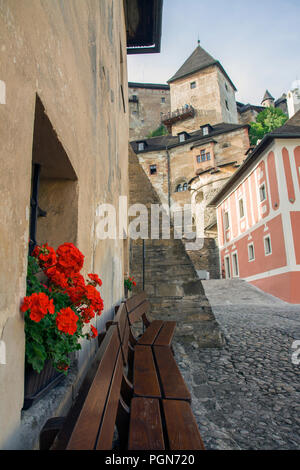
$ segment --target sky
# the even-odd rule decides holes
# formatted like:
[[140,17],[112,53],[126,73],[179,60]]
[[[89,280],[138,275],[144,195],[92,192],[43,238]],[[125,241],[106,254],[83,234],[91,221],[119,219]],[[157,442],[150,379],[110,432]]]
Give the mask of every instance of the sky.
[[292,82],[300,78],[300,0],[195,0],[164,0],[161,50],[160,54],[146,54],[128,55],[128,80],[132,82],[153,83],[164,83],[173,76],[197,46],[198,38],[202,47],[217,60],[219,60],[238,90],[236,97],[237,101],[259,105],[266,90],[276,99],[291,89]]

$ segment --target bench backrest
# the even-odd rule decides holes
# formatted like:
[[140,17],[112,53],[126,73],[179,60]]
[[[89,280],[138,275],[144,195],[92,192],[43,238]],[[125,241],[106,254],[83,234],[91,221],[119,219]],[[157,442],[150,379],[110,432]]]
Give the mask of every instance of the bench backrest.
[[146,314],[149,310],[150,306],[150,304],[146,298],[146,296],[145,291],[141,293],[136,295],[126,300],[125,303],[127,313],[130,325],[132,325],[136,322],[140,320],[144,315],[144,318]]
[[119,403],[123,369],[123,358],[117,324],[109,327],[101,344],[93,365],[92,365],[90,374],[94,372],[93,378],[87,376],[84,381],[80,389],[79,394],[74,406],[69,413],[62,429],[59,433],[52,447],[52,450],[58,450],[62,449],[73,450],[110,450],[112,446],[116,419]]
[[117,326],[121,345],[123,361],[125,367],[127,365],[128,355],[128,349],[130,330],[125,304],[123,302],[119,307],[113,320],[111,323],[112,324]]

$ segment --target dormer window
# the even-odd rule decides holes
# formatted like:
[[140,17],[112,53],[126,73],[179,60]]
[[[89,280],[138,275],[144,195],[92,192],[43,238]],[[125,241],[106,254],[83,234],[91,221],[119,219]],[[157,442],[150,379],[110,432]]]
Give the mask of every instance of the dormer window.
[[183,133],[179,133],[178,136],[179,142],[182,143],[182,142],[186,141],[186,139],[190,136],[185,132],[181,132]]
[[139,142],[138,145],[138,151],[143,151],[145,148],[145,143],[143,142]]
[[208,123],[207,125],[201,126],[203,136],[206,136],[210,134],[212,130],[212,128]]

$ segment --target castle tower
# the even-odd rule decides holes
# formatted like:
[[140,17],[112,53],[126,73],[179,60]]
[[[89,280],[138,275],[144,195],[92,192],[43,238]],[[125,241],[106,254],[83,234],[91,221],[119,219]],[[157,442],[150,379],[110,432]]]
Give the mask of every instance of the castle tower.
[[236,88],[218,60],[215,59],[202,48],[198,41],[198,45],[192,54],[169,81],[171,98],[171,113],[167,116],[163,117],[164,124],[171,130],[174,136],[181,132],[189,132],[197,130],[203,125],[208,124],[213,125],[223,122],[237,124],[238,122],[237,108],[235,96]]
[[275,99],[272,96],[268,90],[266,90],[265,94],[261,103],[263,107],[274,107],[275,103]]

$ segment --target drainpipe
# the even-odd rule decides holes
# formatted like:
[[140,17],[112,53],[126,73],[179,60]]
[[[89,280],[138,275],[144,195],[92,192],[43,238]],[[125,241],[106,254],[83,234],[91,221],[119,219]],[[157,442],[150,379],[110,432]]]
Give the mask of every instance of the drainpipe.
[[168,201],[169,209],[171,206],[171,190],[170,173],[170,156],[168,146],[166,145],[167,162],[167,166],[168,184]]

